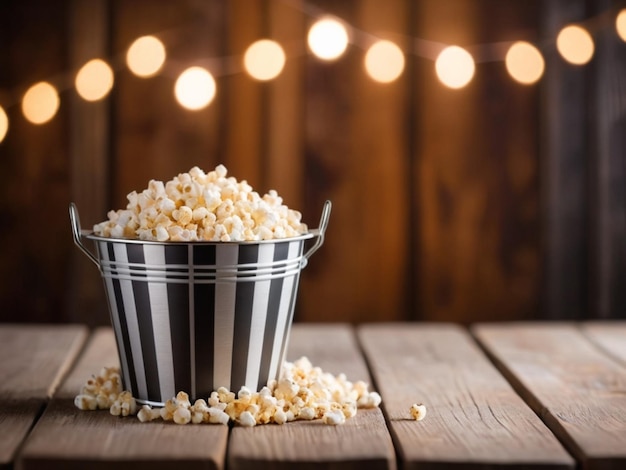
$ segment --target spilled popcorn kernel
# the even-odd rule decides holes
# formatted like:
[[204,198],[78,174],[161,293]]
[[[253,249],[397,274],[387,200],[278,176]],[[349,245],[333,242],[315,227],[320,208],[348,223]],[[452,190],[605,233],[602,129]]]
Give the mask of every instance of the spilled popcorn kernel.
[[112,367],[103,367],[97,375],[92,376],[83,386],[79,395],[75,397],[74,405],[81,410],[110,409],[122,391],[122,384],[119,369]]
[[129,391],[123,391],[116,397],[110,407],[110,413],[115,416],[124,416],[135,415],[137,412],[137,405],[135,400]]
[[410,408],[410,413],[413,419],[417,421],[421,421],[426,415],[426,406],[422,404],[412,404]]
[[137,414],[138,419],[142,422],[152,421],[160,417],[160,409],[154,409],[147,405],[143,405]]
[[[305,356],[294,362],[284,362],[279,380],[274,380],[257,392],[243,387],[236,393],[222,387],[211,393],[207,400],[200,398],[191,404],[188,394],[182,390],[166,401],[162,408],[153,408],[145,404],[139,409],[130,392],[106,385],[104,393],[100,385],[114,377],[120,377],[117,369],[102,369],[101,374],[88,381],[89,387],[84,387],[75,399],[75,406],[82,410],[101,409],[97,398],[102,392],[110,402],[110,413],[119,416],[137,415],[140,422],[148,422],[160,419],[182,425],[207,423],[225,425],[232,423],[245,427],[267,424],[282,424],[298,420],[320,420],[327,425],[340,425],[357,414],[357,408],[377,408],[382,400],[379,394],[370,390],[364,381],[350,382],[343,373],[336,376],[313,366]],[[118,379],[111,379],[113,384]]]

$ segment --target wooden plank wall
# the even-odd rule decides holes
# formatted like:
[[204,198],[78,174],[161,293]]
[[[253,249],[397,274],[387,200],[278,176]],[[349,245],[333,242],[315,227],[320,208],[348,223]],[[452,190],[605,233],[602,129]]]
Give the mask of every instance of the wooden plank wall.
[[[165,180],[196,165],[208,170],[221,161],[236,178],[246,179],[261,192],[276,188],[288,204],[302,211],[308,224],[316,227],[324,199],[332,199],[334,206],[325,244],[303,272],[296,319],[302,321],[456,320],[463,323],[506,319],[622,317],[626,310],[623,235],[626,217],[623,197],[624,95],[619,71],[624,69],[625,44],[604,28],[597,56],[587,69],[566,66],[548,45],[561,25],[606,11],[614,13],[623,3],[609,0],[598,3],[536,0],[503,5],[496,0],[407,0],[334,2],[330,0],[197,1],[137,0],[132,2],[5,0],[0,7],[0,104],[8,109],[11,128],[0,148],[0,287],[1,321],[82,321],[95,325],[109,323],[104,294],[96,268],[72,245],[67,214],[69,200],[77,202],[85,228],[104,218],[107,209],[124,206],[127,192],[144,188],[151,177]],[[546,41],[547,75],[539,85],[525,88],[511,81],[500,62],[482,56],[481,44],[515,40]],[[416,37],[468,46],[480,61],[472,84],[458,92],[443,88],[435,79],[432,61],[410,54],[423,51],[424,43],[412,41]],[[316,12],[338,14],[357,29],[353,44],[339,61],[324,64],[307,53],[305,34]],[[290,58],[281,77],[270,83],[257,83],[241,72],[239,57],[254,39],[270,36],[282,42]],[[392,39],[407,52],[406,72],[390,85],[373,84],[364,74],[361,59],[372,35]],[[174,78],[189,65],[204,65],[216,74],[218,91],[215,101],[203,111],[185,112],[175,102],[172,91]],[[89,55],[109,58],[117,69],[112,96],[99,103],[82,103],[71,87],[71,75]],[[29,83],[52,77],[64,82],[59,115],[45,126],[29,125],[19,113],[19,97]],[[142,34],[157,34],[166,44],[169,59],[162,75],[149,79],[136,78],[123,67],[124,54],[131,41]]]

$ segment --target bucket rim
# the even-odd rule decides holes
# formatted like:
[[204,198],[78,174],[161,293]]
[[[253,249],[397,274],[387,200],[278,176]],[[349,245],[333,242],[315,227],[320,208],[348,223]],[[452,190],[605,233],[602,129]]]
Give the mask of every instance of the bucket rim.
[[144,240],[136,238],[118,238],[101,236],[97,235],[93,232],[84,232],[80,235],[90,240],[113,243],[151,245],[164,246],[176,246],[189,245],[200,246],[223,245],[246,245],[267,244],[296,241],[300,240],[304,241],[313,238],[317,234],[313,231],[308,231],[297,236],[279,238],[275,238],[264,240],[223,241],[194,240],[194,241],[169,241]]

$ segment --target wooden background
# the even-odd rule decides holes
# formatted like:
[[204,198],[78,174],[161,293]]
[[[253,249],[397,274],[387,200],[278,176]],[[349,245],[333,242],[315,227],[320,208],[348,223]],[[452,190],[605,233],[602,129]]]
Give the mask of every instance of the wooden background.
[[[71,200],[78,204],[84,228],[104,219],[108,209],[123,207],[128,191],[145,188],[150,178],[166,180],[197,165],[208,171],[222,162],[236,178],[248,180],[260,193],[275,188],[289,206],[301,210],[310,226],[317,226],[324,199],[333,200],[333,210],[325,244],[302,274],[297,321],[451,320],[466,323],[489,320],[626,317],[626,44],[616,36],[611,21],[625,2],[568,0],[503,2],[496,0],[308,0],[181,0],[63,0],[3,0],[0,4],[0,101],[10,118],[10,130],[0,149],[0,321],[79,322],[95,325],[109,322],[98,270],[72,244],[66,207]],[[338,62],[322,63],[307,53],[304,36],[316,10],[336,14],[362,32],[394,40],[408,53],[405,73],[394,84],[380,85],[368,80],[362,67],[364,33]],[[519,38],[543,45],[547,73],[538,85],[527,87],[514,83],[500,62],[481,56],[483,43],[505,43]],[[432,61],[417,55],[426,44],[413,38],[466,46],[480,59],[474,80],[463,90],[446,90],[435,78]],[[258,83],[238,71],[237,59],[251,42],[262,37],[272,37],[285,46],[289,59],[283,73],[271,83]],[[218,76],[216,100],[200,112],[185,111],[176,104],[172,92],[175,76],[193,63],[206,66]],[[145,34],[158,34],[168,49],[167,67],[160,76],[145,80],[135,77],[123,67],[124,52],[135,38]],[[94,56],[109,59],[117,69],[113,93],[102,102],[86,103],[72,89],[72,73]],[[578,68],[564,63],[554,50],[554,38],[563,25],[592,18],[588,23],[596,41],[596,55],[590,64]],[[28,86],[38,80],[51,80],[62,90],[60,112],[44,126],[29,125],[20,114],[19,98]]]

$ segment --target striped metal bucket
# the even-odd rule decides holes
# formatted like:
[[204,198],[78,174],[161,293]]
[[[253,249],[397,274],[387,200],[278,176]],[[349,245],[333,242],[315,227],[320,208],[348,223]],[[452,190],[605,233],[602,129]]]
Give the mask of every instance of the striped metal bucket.
[[[311,255],[322,245],[332,205],[326,201],[318,228],[298,237],[252,242],[157,242],[99,237],[88,231],[81,230],[76,205],[70,203],[70,219],[75,243],[99,268],[103,279],[118,350],[124,386],[140,403],[160,406],[180,390],[188,392],[192,400],[209,396],[210,392],[222,386],[237,392],[243,385],[256,391],[272,379],[276,379],[285,356],[296,301],[299,276]],[[94,242],[96,250],[96,256],[82,244],[82,236]],[[305,252],[305,241],[316,238],[315,243]]]

